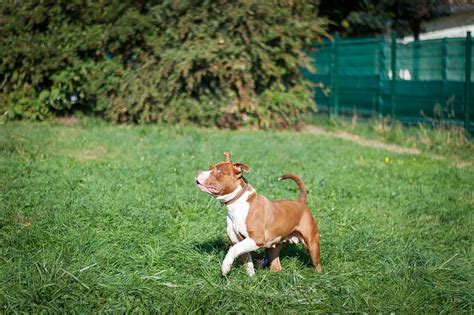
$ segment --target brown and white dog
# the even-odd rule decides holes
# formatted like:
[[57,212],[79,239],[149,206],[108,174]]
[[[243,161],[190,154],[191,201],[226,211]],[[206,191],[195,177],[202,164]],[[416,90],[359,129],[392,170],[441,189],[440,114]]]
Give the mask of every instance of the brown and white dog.
[[318,226],[306,204],[306,190],[303,182],[299,176],[292,174],[284,174],[279,179],[291,179],[296,182],[300,190],[298,201],[284,200],[271,201],[261,195],[257,194],[254,188],[244,180],[242,172],[249,172],[249,167],[241,163],[233,163],[230,159],[230,153],[225,152],[226,160],[211,166],[208,171],[201,171],[197,173],[195,180],[198,187],[202,192],[209,193],[227,206],[227,234],[232,244],[222,264],[222,274],[226,275],[230,270],[237,256],[246,265],[248,274],[252,276],[255,274],[252,258],[249,253],[260,248],[265,248],[271,271],[281,271],[279,256],[280,250],[285,243],[303,243],[310,255],[313,264],[316,271],[321,272],[322,268],[320,262],[320,246]]

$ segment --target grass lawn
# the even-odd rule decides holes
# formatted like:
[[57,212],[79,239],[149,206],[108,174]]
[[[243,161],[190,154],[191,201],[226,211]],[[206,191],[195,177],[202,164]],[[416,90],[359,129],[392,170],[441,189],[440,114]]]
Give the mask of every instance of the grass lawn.
[[[365,311],[448,312],[473,311],[473,249],[474,167],[461,167],[449,159],[440,159],[428,154],[398,154],[323,135],[289,132],[223,131],[175,127],[146,126],[122,127],[104,124],[80,123],[70,126],[48,123],[16,123],[0,124],[0,312],[22,311],[71,312],[125,311],[204,312],[266,312],[291,313]],[[314,273],[308,255],[301,245],[287,246],[282,253],[282,273],[273,273],[265,269],[258,269],[255,277],[248,277],[243,267],[235,266],[226,279],[220,275],[220,266],[227,249],[225,209],[208,195],[198,192],[194,184],[195,173],[222,159],[224,150],[231,151],[233,160],[247,163],[252,169],[247,178],[259,193],[273,199],[296,199],[298,189],[292,181],[278,182],[276,177],[290,171],[301,175],[309,190],[309,204],[321,230],[321,256],[324,273]],[[255,258],[262,258],[263,252],[257,252]]]

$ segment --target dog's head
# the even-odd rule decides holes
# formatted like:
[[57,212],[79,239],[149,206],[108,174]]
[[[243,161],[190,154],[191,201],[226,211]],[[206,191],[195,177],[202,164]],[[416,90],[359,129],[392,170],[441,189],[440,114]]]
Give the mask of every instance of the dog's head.
[[239,185],[243,184],[242,172],[249,172],[249,167],[244,164],[231,162],[230,156],[230,152],[225,152],[226,160],[210,166],[208,171],[199,171],[196,175],[195,179],[197,187],[202,191],[210,194],[216,197],[228,194],[234,191]]

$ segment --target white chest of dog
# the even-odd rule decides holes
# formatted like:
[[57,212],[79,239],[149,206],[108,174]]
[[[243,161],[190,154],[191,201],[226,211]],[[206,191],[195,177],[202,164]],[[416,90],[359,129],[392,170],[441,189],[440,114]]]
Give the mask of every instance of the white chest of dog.
[[246,221],[250,206],[247,200],[249,195],[255,191],[247,191],[237,200],[234,203],[227,205],[227,234],[229,238],[233,243],[237,243],[242,239],[248,237]]

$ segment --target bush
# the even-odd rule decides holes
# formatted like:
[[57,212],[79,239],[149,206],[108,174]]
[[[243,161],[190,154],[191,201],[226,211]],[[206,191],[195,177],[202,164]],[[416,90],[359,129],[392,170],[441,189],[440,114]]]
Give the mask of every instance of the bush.
[[257,125],[261,127],[286,126],[297,123],[300,115],[314,106],[311,90],[302,77],[301,67],[308,67],[309,63],[303,51],[325,34],[326,20],[317,17],[317,6],[303,1],[141,1],[126,1],[90,2],[74,0],[57,1],[4,2],[0,4],[0,32],[6,35],[0,38],[1,52],[0,76],[3,92],[1,110],[11,118],[43,119],[51,115],[79,110],[98,113],[110,120],[120,122],[187,122],[233,128],[243,125]]
[[[0,4],[0,32],[4,35],[0,39],[0,44],[3,48],[0,52],[0,78],[2,82],[2,107],[10,118],[23,117],[41,119],[52,113],[58,113],[80,109],[86,111],[105,111],[109,90],[116,90],[120,79],[120,70],[125,71],[129,53],[144,46],[144,34],[150,31],[150,23],[146,19],[145,8],[135,5],[133,1],[102,2],[98,3],[81,1],[5,1]],[[110,56],[114,56],[113,61],[109,60]]]

